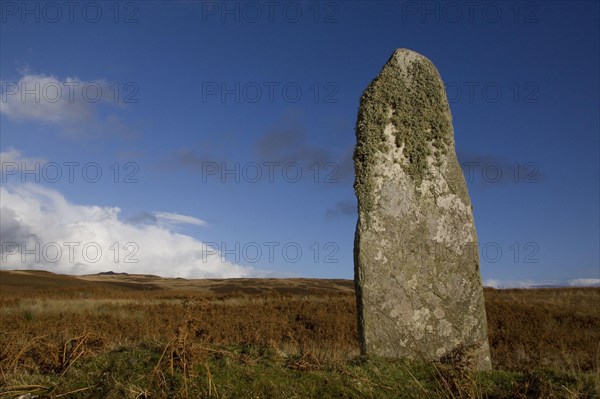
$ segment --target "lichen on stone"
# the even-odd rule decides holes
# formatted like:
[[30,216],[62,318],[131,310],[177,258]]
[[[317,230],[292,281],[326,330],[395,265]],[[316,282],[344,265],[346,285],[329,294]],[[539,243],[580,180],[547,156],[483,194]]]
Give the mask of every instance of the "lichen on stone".
[[362,95],[356,126],[357,143],[354,154],[356,178],[354,187],[362,209],[367,214],[372,209],[373,175],[372,166],[376,153],[391,151],[385,146],[386,141],[383,133],[386,125],[392,122],[394,129],[396,148],[403,148],[403,156],[407,161],[401,166],[419,187],[423,179],[427,177],[427,157],[432,156],[439,162],[440,157],[445,154],[452,142],[452,129],[443,84],[434,66],[424,57],[413,60],[405,67],[398,62],[394,54]]

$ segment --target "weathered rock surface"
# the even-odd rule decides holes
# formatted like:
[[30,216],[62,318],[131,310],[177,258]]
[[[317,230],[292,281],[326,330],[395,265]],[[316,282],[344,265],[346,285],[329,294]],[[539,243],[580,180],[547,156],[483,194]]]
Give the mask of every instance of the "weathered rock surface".
[[355,189],[359,205],[359,214],[354,245],[355,275],[361,347],[364,354],[432,360],[452,357],[470,361],[473,369],[489,369],[491,365],[487,335],[487,327],[477,248],[477,239],[470,200],[463,174],[456,157],[452,121],[444,85],[435,66],[426,58],[410,50],[398,49],[362,95],[356,128],[357,142],[354,155],[356,174]]

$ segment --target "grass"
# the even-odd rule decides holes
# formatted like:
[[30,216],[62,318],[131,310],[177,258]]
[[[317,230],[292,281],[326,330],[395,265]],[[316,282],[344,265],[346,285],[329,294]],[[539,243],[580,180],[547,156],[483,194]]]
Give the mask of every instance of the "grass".
[[[326,281],[302,282],[304,291],[295,291],[290,281],[250,282],[242,280],[227,283],[228,290],[211,291],[210,283],[223,288],[223,282],[198,282],[204,288],[194,289],[194,281],[188,281],[186,290],[162,283],[160,289],[140,290],[124,285],[109,285],[87,281],[80,287],[72,281],[62,289],[56,276],[52,276],[52,287],[45,286],[38,277],[33,286],[14,284],[7,272],[0,273],[0,398],[17,398],[28,393],[43,398],[431,398],[600,398],[600,289],[586,288],[520,290],[485,290],[493,371],[475,374],[455,364],[429,364],[412,361],[360,357],[358,349],[355,304],[352,291]],[[252,284],[261,289],[236,291],[234,284],[247,288]]]

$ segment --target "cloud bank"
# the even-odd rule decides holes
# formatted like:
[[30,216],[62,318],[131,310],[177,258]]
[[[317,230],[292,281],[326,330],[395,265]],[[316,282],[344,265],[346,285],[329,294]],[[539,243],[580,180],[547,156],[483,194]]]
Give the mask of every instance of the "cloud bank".
[[[109,112],[103,112],[102,105],[108,104],[117,105],[122,105],[130,99],[126,91],[124,98],[123,84],[109,82],[104,79],[93,81],[85,81],[75,77],[68,77],[63,80],[52,75],[24,73],[18,81],[0,81],[0,114],[10,119],[21,122],[35,122],[55,126],[63,133],[69,135],[94,135],[109,133],[128,136],[134,133],[122,120],[119,116]],[[130,85],[136,85],[132,82],[126,83]],[[133,87],[134,93],[137,87]]]
[[204,225],[203,221],[194,217],[165,212],[153,212],[156,223],[130,223],[119,218],[120,208],[72,204],[57,191],[35,184],[4,184],[0,189],[0,219],[1,254],[0,269],[42,269],[57,273],[70,274],[89,274],[110,271],[143,274],[154,274],[167,277],[200,278],[226,278],[255,277],[262,274],[252,268],[234,264],[222,258],[219,252],[193,237],[175,232],[175,225],[183,224]]
[[600,287],[600,278],[579,278],[581,279],[559,280],[506,280],[486,279],[482,282],[484,286],[498,289],[507,288],[532,288],[555,287]]

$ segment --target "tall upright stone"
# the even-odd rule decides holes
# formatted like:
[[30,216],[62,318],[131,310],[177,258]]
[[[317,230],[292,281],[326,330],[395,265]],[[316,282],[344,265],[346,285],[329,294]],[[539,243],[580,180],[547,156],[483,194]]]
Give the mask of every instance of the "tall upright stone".
[[426,57],[406,49],[397,49],[362,95],[356,127],[357,142],[354,155],[356,175],[355,188],[359,206],[359,214],[354,243],[355,277],[361,349],[364,354],[432,360],[451,358],[470,361],[473,368],[483,370],[491,367],[487,333],[487,327],[477,248],[477,239],[470,200],[462,171],[456,157],[451,116],[444,85],[435,66]]

